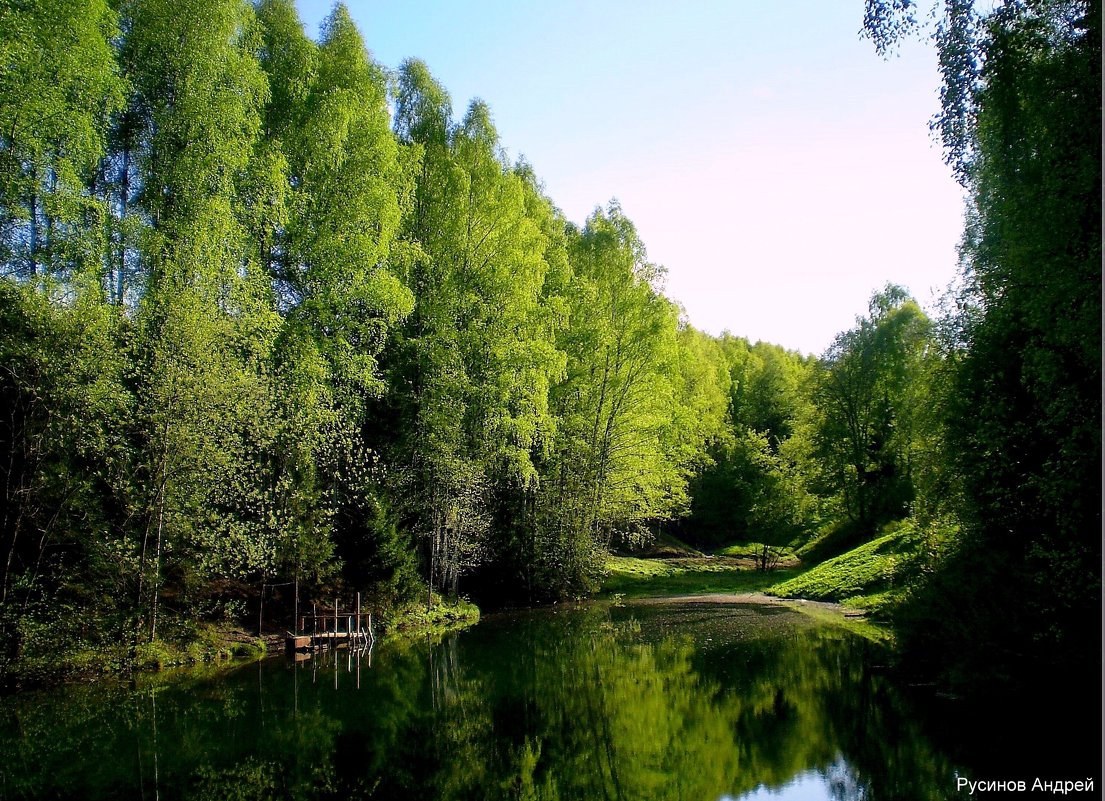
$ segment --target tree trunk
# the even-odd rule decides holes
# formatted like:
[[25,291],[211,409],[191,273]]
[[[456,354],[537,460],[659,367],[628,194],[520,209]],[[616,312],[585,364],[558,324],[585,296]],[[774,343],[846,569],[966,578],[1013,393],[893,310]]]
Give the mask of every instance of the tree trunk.
[[114,302],[119,306],[123,305],[125,289],[125,272],[126,244],[125,227],[128,211],[130,188],[129,174],[130,168],[130,147],[129,136],[125,136],[123,146],[121,176],[120,180],[119,245]]

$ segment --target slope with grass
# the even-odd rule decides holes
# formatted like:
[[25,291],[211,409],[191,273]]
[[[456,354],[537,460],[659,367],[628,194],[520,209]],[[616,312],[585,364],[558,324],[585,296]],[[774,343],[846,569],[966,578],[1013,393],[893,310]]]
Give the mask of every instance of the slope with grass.
[[610,556],[607,562],[607,574],[599,595],[606,598],[617,597],[637,598],[670,595],[760,592],[778,582],[798,575],[798,568],[788,568],[765,571],[751,569],[748,560],[729,557],[695,557],[664,559]]
[[614,549],[615,555],[635,557],[663,559],[702,557],[706,555],[672,534],[664,532],[659,532],[647,540],[635,545],[626,544]]
[[765,590],[767,594],[785,598],[797,598],[838,602],[844,605],[875,611],[885,608],[904,590],[904,577],[913,571],[917,557],[915,547],[902,531],[893,531],[833,558],[827,560],[800,574],[780,582]]
[[762,593],[779,598],[832,602],[878,614],[889,609],[901,597],[918,568],[919,553],[916,541],[906,526],[888,526],[880,537],[810,567],[802,564],[790,551],[780,567],[766,571],[755,569],[755,545],[734,545],[720,551],[714,556],[667,558],[647,558],[613,555],[608,558],[606,577],[599,596],[607,598],[637,598],[685,595]]

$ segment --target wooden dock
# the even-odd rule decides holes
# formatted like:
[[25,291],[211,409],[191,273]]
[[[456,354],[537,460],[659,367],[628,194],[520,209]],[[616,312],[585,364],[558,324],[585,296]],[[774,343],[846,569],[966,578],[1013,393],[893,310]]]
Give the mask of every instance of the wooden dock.
[[315,634],[301,635],[289,635],[286,639],[286,648],[290,651],[318,650],[335,647],[339,645],[352,643],[357,644],[368,634],[361,632],[337,632],[329,631]]
[[[356,594],[356,607],[354,611],[341,611],[335,599],[333,611],[321,614],[313,607],[311,616],[296,617],[297,633],[289,632],[286,638],[286,652],[298,654],[336,648],[343,645],[347,646],[371,645],[374,641],[371,612],[367,616],[367,632],[362,626],[360,593]],[[312,633],[300,633],[310,628]]]

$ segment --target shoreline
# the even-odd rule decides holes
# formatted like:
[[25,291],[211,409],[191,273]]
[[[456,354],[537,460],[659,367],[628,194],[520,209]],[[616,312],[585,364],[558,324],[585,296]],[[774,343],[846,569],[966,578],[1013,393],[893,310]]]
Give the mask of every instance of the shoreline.
[[660,595],[617,600],[613,603],[652,606],[679,603],[697,603],[717,605],[755,605],[788,608],[808,616],[820,622],[838,626],[866,639],[881,643],[888,643],[894,641],[894,633],[891,628],[869,618],[866,611],[833,602],[771,596],[761,592],[742,592],[738,593],[710,592],[711,593]]

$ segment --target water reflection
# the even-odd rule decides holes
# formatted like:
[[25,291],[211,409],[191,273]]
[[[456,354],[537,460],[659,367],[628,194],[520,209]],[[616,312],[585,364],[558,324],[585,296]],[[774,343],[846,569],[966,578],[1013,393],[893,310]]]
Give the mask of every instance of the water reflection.
[[75,687],[45,696],[17,696],[0,705],[0,797],[26,798],[289,799],[370,798],[515,799],[842,799],[944,798],[953,784],[954,769],[925,739],[900,695],[874,666],[883,657],[867,642],[780,608],[689,604],[586,608],[500,616],[436,644],[380,645],[372,653],[332,652],[304,660],[276,659],[213,678],[194,675],[174,681]]

